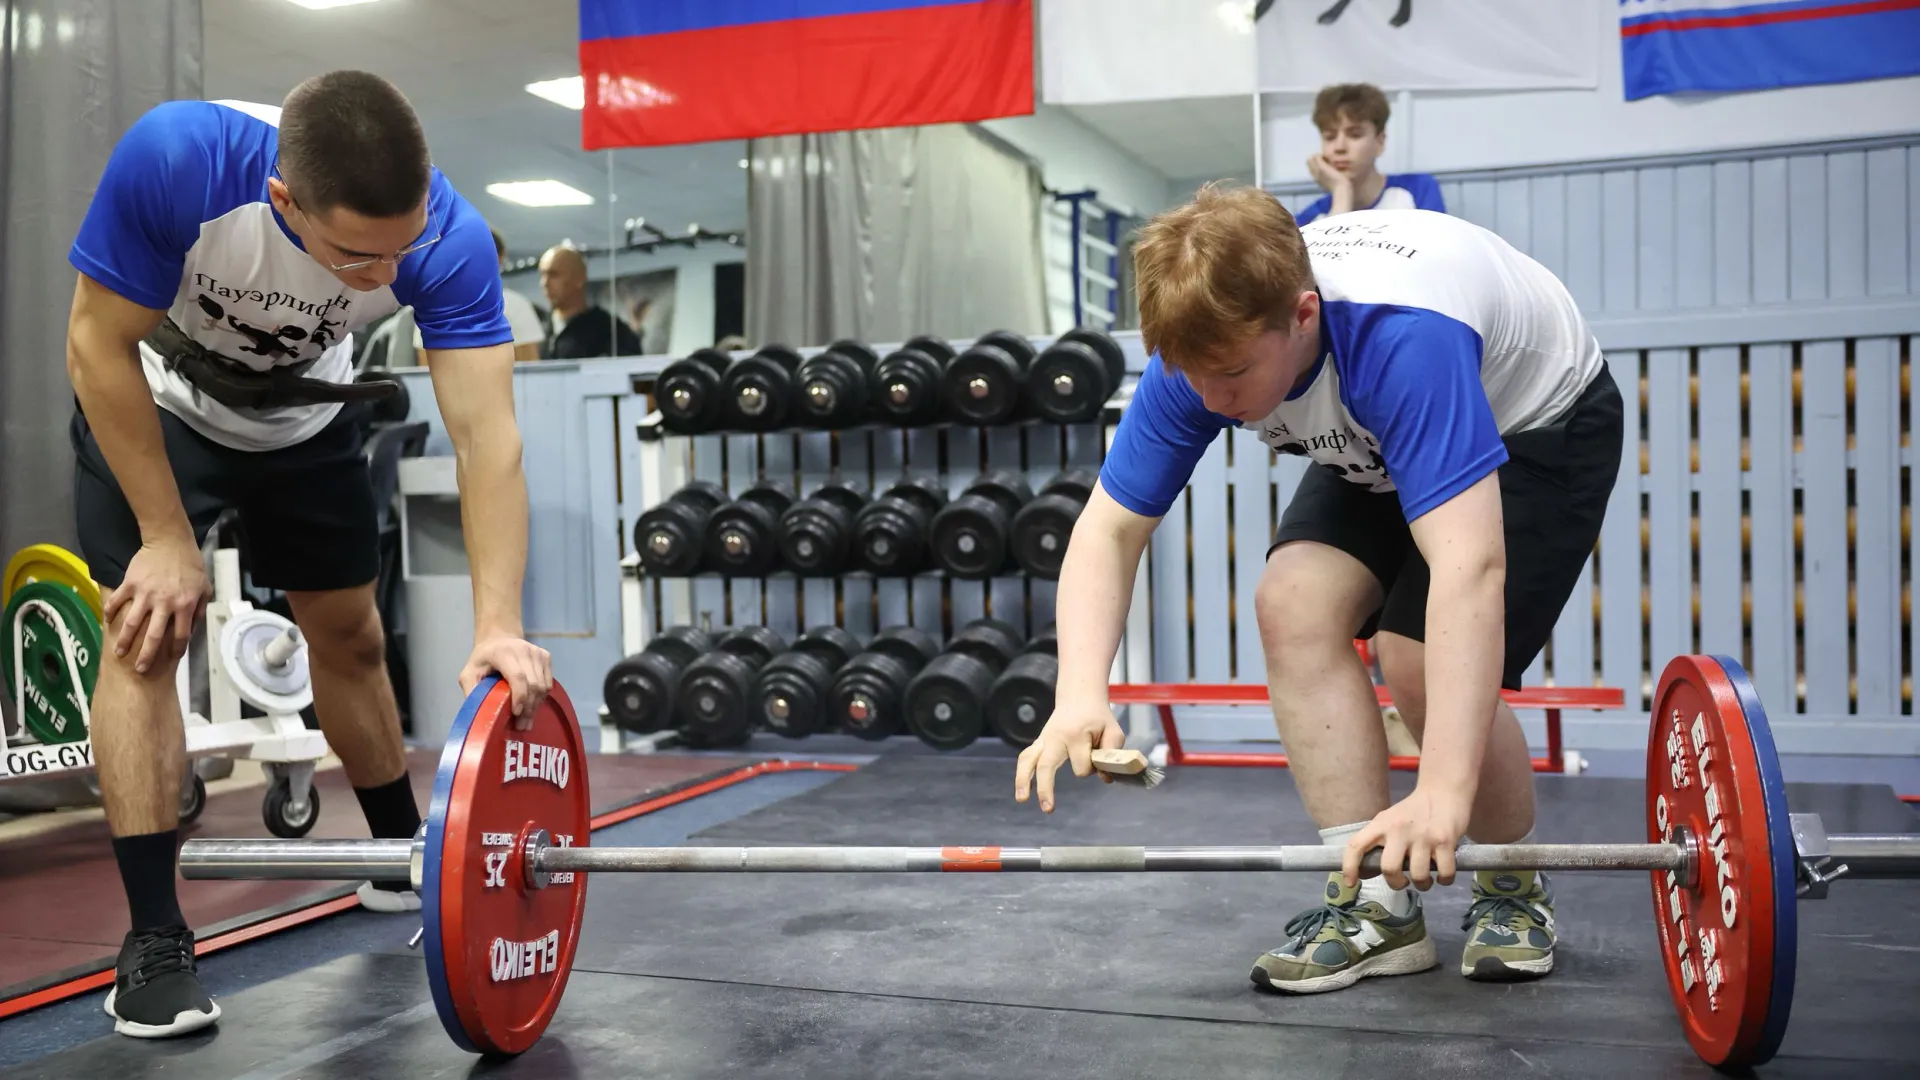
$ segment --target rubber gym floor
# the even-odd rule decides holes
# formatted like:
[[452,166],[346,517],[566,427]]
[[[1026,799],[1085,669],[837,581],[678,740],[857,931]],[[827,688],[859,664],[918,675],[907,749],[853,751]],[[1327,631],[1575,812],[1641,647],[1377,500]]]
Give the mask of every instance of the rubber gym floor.
[[[601,875],[592,880],[577,963],[557,1015],[540,1044],[514,1060],[486,1061],[456,1049],[434,1015],[420,954],[407,948],[418,918],[347,910],[205,956],[201,972],[225,1013],[212,1031],[153,1043],[113,1036],[100,990],[0,1021],[0,1079],[182,1075],[208,1080],[460,1076],[596,1077],[1223,1076],[1375,1077],[1398,1067],[1428,1075],[1709,1076],[1680,1033],[1656,952],[1651,891],[1643,873],[1555,874],[1561,940],[1555,973],[1537,983],[1470,983],[1457,973],[1466,888],[1437,888],[1423,898],[1442,964],[1420,975],[1371,979],[1338,993],[1293,998],[1260,991],[1246,977],[1254,956],[1282,940],[1285,920],[1317,899],[1323,880],[1315,874],[862,875]],[[983,745],[950,757],[822,738],[801,745],[765,738],[741,754],[711,760],[717,774],[774,756],[857,765],[852,771],[774,772],[723,785],[595,831],[595,845],[1079,843],[1246,844],[1314,842],[1285,770],[1186,767],[1151,792],[1068,777],[1055,815],[1012,802],[1011,752]],[[1912,1076],[1920,1059],[1920,935],[1913,934],[1920,882],[1839,882],[1826,900],[1801,902],[1794,1014],[1781,1053],[1759,1076]],[[1830,758],[1785,762],[1792,808],[1820,812],[1831,831],[1914,832],[1920,821],[1894,791],[1916,791],[1914,763],[1881,763],[1881,776]],[[1644,792],[1630,756],[1593,755],[1595,774],[1539,777],[1539,836],[1553,842],[1641,841]],[[1411,774],[1394,774],[1397,795],[1411,789]]]

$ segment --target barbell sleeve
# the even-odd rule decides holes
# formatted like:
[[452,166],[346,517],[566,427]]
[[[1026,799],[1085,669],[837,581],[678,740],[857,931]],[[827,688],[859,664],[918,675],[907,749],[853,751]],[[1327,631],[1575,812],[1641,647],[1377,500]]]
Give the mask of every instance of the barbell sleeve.
[[1907,879],[1920,878],[1920,834],[1864,834],[1828,836],[1826,853],[1836,865],[1846,865],[1845,877],[1867,879]]
[[188,879],[252,880],[257,879],[410,881],[415,841],[410,839],[194,839],[183,843],[178,860],[182,876]]

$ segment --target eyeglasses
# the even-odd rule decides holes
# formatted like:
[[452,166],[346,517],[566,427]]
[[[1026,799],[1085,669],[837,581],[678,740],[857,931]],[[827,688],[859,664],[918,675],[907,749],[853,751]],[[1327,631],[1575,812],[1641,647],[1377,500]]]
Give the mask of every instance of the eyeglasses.
[[[442,234],[429,210],[430,217],[427,229],[434,231],[430,239],[419,241],[391,255],[382,255],[340,263],[334,263],[325,259],[319,260],[333,271],[345,271],[363,268],[379,263],[396,264],[406,256],[439,242]],[[318,235],[317,231],[312,230],[311,219],[298,204],[294,203],[295,209],[299,211],[309,230]],[[319,236],[321,240],[336,250],[345,250],[323,236]]]
[[[442,233],[429,208],[429,222],[422,235],[430,230],[433,234],[430,239],[420,240],[391,255],[372,256],[343,263],[334,263],[324,259],[319,260],[333,271],[346,271],[364,268],[379,263],[396,264],[406,256],[437,243],[442,237]],[[330,247],[338,251],[346,250],[313,229],[310,217],[288,190],[288,200],[302,217],[307,229]],[[278,175],[277,161],[273,172]]]

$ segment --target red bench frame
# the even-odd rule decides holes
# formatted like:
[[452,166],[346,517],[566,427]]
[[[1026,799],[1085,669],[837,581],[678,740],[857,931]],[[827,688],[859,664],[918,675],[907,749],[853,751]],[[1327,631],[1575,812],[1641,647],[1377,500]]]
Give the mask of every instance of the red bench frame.
[[[1166,743],[1168,765],[1288,767],[1288,759],[1285,753],[1236,752],[1187,752],[1182,745],[1172,709],[1177,705],[1268,705],[1268,687],[1256,684],[1151,683],[1110,685],[1109,700],[1113,705],[1156,705]],[[1535,772],[1562,773],[1566,771],[1561,728],[1562,709],[1624,709],[1624,692],[1617,688],[1537,687],[1501,692],[1511,708],[1546,710],[1546,756],[1530,758]],[[1418,771],[1419,756],[1389,756],[1389,768],[1403,771]],[[1383,708],[1391,704],[1390,690],[1384,685],[1375,685],[1378,702]]]

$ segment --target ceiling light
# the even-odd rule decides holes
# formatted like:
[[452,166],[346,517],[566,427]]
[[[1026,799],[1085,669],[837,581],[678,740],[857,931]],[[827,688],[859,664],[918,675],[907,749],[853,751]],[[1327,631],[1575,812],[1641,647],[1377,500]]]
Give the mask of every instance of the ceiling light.
[[584,89],[582,76],[576,76],[547,80],[528,84],[524,87],[528,92],[553,103],[570,109],[581,110],[584,106]]
[[1217,5],[1215,11],[1217,16],[1229,29],[1242,34],[1251,34],[1254,24],[1254,12],[1256,4],[1247,0],[1228,0]]
[[374,2],[376,0],[287,0],[289,2],[311,10],[321,10]]
[[503,200],[530,207],[570,206],[589,205],[594,201],[592,196],[557,180],[544,180],[493,183],[486,186],[487,192]]
[[749,160],[745,158],[738,159],[738,168],[745,169],[749,168]]

